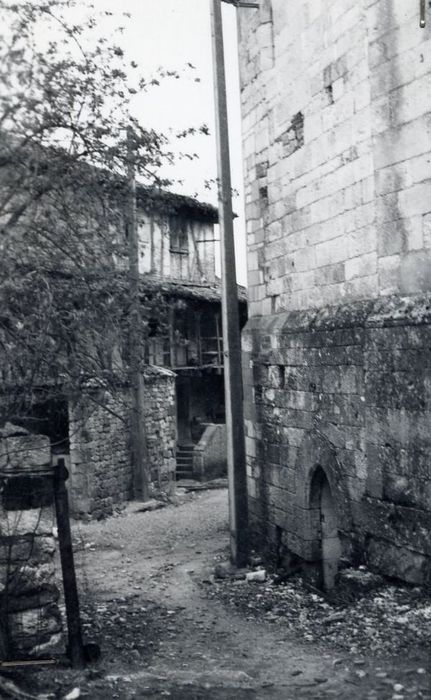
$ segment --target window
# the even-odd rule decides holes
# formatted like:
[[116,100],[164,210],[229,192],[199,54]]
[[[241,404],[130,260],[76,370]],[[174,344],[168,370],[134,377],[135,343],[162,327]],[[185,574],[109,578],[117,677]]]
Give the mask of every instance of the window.
[[178,254],[187,255],[189,251],[188,246],[188,233],[186,223],[179,218],[180,217],[174,218],[172,217],[169,222],[170,236],[170,252]]

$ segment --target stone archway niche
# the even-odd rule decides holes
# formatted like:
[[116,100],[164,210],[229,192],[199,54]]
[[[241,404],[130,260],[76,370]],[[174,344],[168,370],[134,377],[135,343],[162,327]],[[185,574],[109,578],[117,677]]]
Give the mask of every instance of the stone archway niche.
[[319,466],[314,475],[311,487],[310,502],[312,509],[316,537],[319,541],[321,556],[321,579],[324,590],[330,591],[335,585],[342,550],[340,537],[338,519],[330,484],[323,469]]

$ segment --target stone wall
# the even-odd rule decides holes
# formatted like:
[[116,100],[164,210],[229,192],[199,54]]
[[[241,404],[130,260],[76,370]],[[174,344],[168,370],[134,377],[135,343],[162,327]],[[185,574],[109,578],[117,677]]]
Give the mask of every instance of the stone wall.
[[[129,395],[126,389],[119,390],[115,396],[99,393],[83,395],[78,403],[69,406],[70,458],[70,485],[72,509],[76,517],[102,518],[113,513],[114,506],[133,498],[133,470],[130,444],[129,421]],[[167,369],[151,368],[145,373],[145,404],[147,438],[152,482],[156,488],[168,488],[174,483],[176,438],[175,395],[175,375]]]
[[18,426],[7,424],[0,432],[0,657],[15,659],[58,650],[63,641],[61,619],[58,607],[59,590],[54,563],[55,543],[52,530],[55,519],[53,500],[52,479],[41,476],[51,471],[50,440],[44,436],[31,434]]
[[145,383],[148,400],[146,407],[147,423],[147,437],[151,468],[151,476],[153,484],[165,491],[174,489],[176,464],[176,407],[175,384],[175,374],[169,370],[160,368],[153,368],[152,372],[148,371],[146,375]]
[[205,481],[226,476],[227,472],[227,465],[226,426],[223,424],[202,424],[205,429],[198,443],[195,445],[193,453],[193,477],[201,481]]
[[97,393],[90,395],[84,393],[76,403],[69,403],[70,477],[68,483],[72,512],[75,517],[89,517],[97,519],[112,514],[115,504],[132,499],[133,485],[131,457],[129,444],[128,409],[125,392],[120,390],[116,396]]
[[[262,543],[270,543],[277,556],[311,563],[321,560],[326,549],[350,561],[365,559],[381,571],[415,582],[430,581],[430,552],[425,535],[430,526],[429,420],[430,416],[429,307],[423,298],[431,292],[431,154],[430,121],[431,40],[429,31],[418,27],[418,5],[400,0],[263,0],[258,11],[240,13],[240,57],[245,168],[249,298],[249,323],[244,335],[246,379],[247,441],[251,515],[255,533]],[[323,562],[322,570],[334,573],[333,562]]]
[[321,535],[314,493],[315,476],[319,470],[327,479],[333,496],[344,560],[358,563],[365,562],[381,572],[420,584],[431,582],[431,548],[428,534],[431,528],[431,475],[429,466],[431,411],[431,301],[429,297],[406,299],[390,298],[310,311],[293,311],[251,320],[244,334],[247,463],[251,522],[256,544],[270,549],[277,556],[295,556],[311,564],[321,560]]
[[422,293],[431,289],[431,150],[430,127],[431,93],[431,42],[429,30],[418,29],[418,4],[397,0],[310,0],[298,2],[262,0],[260,10],[239,13],[241,29],[241,73],[245,171],[250,315],[293,309],[301,309],[385,295]]

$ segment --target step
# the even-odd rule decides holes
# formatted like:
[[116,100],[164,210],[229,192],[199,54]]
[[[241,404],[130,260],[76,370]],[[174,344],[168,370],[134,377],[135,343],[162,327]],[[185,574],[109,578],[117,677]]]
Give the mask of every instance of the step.
[[193,479],[193,472],[178,472],[177,470],[176,475],[176,480],[185,479]]

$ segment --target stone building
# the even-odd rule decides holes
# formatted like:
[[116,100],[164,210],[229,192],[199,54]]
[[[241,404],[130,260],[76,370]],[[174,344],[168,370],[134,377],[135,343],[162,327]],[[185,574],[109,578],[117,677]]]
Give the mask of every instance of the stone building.
[[431,328],[431,51],[430,28],[419,29],[418,4],[397,0],[307,0],[294,2],[262,0],[260,9],[240,12],[240,51],[244,156],[245,160],[249,298],[249,321],[243,334],[244,352],[249,499],[252,527],[257,541],[282,559],[298,563],[328,587],[333,586],[340,565],[349,562],[364,563],[381,572],[418,584],[431,582],[431,474],[430,470]]
[[[213,207],[183,196],[138,187],[137,202],[141,288],[143,297],[158,295],[164,308],[145,321],[149,327],[144,361],[146,431],[151,481],[155,490],[172,491],[176,478],[185,477],[207,478],[222,475],[226,468],[225,449],[223,366],[223,349],[221,323],[221,290],[215,267],[217,210]],[[120,383],[116,391],[112,393],[91,383],[74,398],[57,396],[33,405],[30,418],[22,423],[34,432],[46,435],[51,439],[54,460],[64,458],[70,473],[69,488],[72,512],[78,517],[100,518],[112,513],[115,506],[133,497],[133,468],[129,429],[130,395],[128,386]],[[118,256],[115,262],[120,277],[127,269],[128,261]],[[240,289],[242,323],[245,323],[246,305],[245,290]],[[124,234],[124,229],[112,233],[120,239]],[[110,338],[109,342],[114,348],[116,340]],[[119,347],[125,339],[118,339]]]

